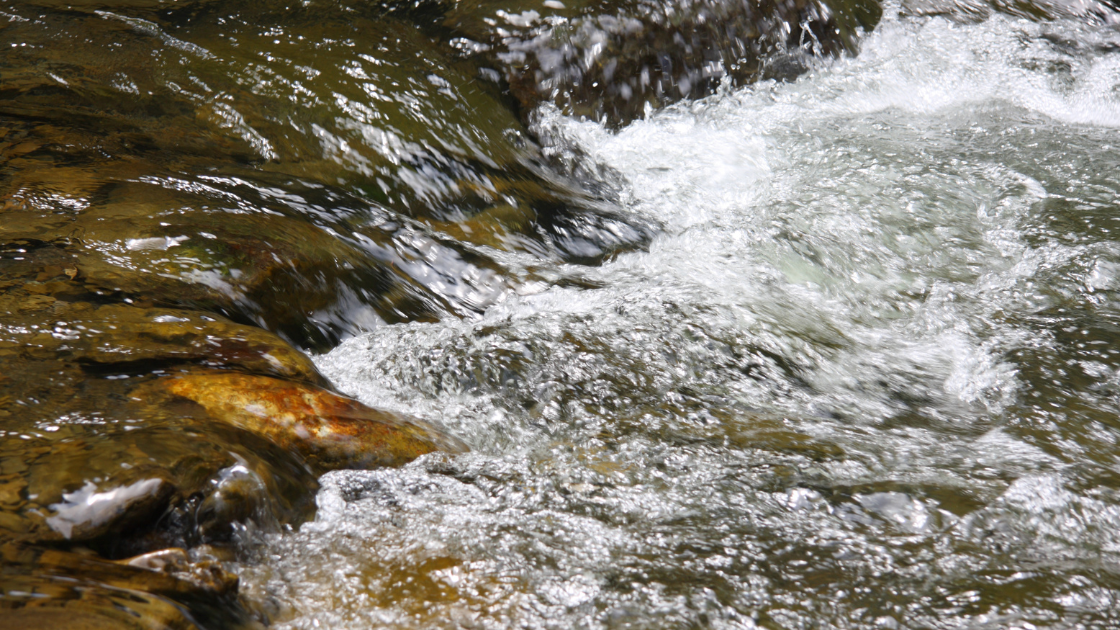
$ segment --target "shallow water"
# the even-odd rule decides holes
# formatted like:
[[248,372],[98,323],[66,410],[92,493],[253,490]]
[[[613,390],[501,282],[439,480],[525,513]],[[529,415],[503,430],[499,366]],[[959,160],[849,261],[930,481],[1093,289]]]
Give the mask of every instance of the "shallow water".
[[[175,544],[236,559],[243,594],[280,628],[753,628],[1108,628],[1120,626],[1120,314],[1112,302],[1120,288],[1120,24],[1106,2],[992,3],[1008,13],[1059,19],[1044,24],[999,14],[972,0],[922,0],[889,7],[856,56],[811,61],[799,55],[758,59],[760,77],[809,71],[794,82],[767,81],[663,109],[621,128],[569,118],[547,103],[523,120],[500,74],[455,29],[564,27],[562,13],[597,10],[579,0],[486,22],[493,4],[121,0],[0,2],[0,419],[0,540],[55,509],[53,545],[82,547],[67,519],[114,530],[88,534],[90,548],[110,558]],[[296,451],[213,421],[204,406],[146,396],[169,375],[188,374],[213,385],[217,369],[316,384],[324,381],[286,341],[322,351],[314,362],[338,387],[371,405],[435,420],[472,447],[467,455],[429,454],[400,469],[330,472],[321,478],[314,518],[297,526],[316,475]],[[146,535],[116,536],[122,525],[88,513],[98,500],[158,486],[165,494]],[[556,53],[549,38],[536,38],[537,55]],[[31,596],[5,585],[6,605]],[[258,526],[230,526],[252,512]]]
[[[969,25],[938,17],[901,17],[889,6],[884,22],[863,40],[859,56],[821,64],[793,84],[766,82],[658,112],[615,133],[544,110],[539,130],[558,152],[577,148],[625,176],[624,205],[664,227],[647,252],[622,254],[597,269],[561,265],[541,273],[580,281],[530,284],[471,319],[383,326],[316,358],[319,367],[343,389],[367,403],[440,421],[473,447],[467,456],[425,456],[400,470],[331,472],[323,478],[315,520],[268,539],[242,568],[243,589],[269,606],[279,627],[780,628],[1102,628],[1120,625],[1120,347],[1120,314],[1113,303],[1120,285],[1120,33],[1112,27],[1062,21],[1040,24],[999,16]],[[534,264],[524,253],[493,252],[510,269]]]

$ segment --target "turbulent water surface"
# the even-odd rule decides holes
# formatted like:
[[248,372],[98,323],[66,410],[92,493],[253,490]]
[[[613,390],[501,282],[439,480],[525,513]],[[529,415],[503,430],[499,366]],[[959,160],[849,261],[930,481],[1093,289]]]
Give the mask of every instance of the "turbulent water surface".
[[[578,149],[611,169],[601,169],[628,209],[661,225],[648,251],[624,253],[597,267],[555,265],[532,269],[538,278],[468,319],[386,325],[347,340],[315,361],[338,386],[366,403],[438,420],[472,446],[466,456],[428,455],[401,469],[332,472],[323,477],[314,521],[264,538],[240,569],[244,591],[268,607],[278,627],[777,628],[1102,628],[1120,625],[1120,316],[1115,301],[1120,282],[1120,32],[1109,26],[1078,21],[1032,22],[999,15],[971,24],[888,9],[883,22],[862,40],[859,55],[821,63],[794,83],[763,82],[657,112],[616,132],[542,108],[537,131],[559,152]],[[529,269],[535,261],[525,253],[491,252],[508,269]]]
[[[871,3],[741,2],[551,0],[511,14],[499,0],[380,2],[340,0],[0,0],[0,555],[0,627],[19,619],[149,627],[424,628],[1106,629],[1120,627],[1120,66],[1120,22],[1112,2],[905,2],[874,11]],[[394,459],[328,432],[308,437],[322,414],[343,428],[405,421],[332,396],[323,377],[369,406],[421,417],[471,447],[464,453],[430,426]],[[161,558],[220,559],[240,577],[241,604],[217,571],[201,591],[104,561],[171,547]],[[350,470],[353,465],[407,461],[404,467]],[[713,25],[704,11],[716,7],[731,23]]]

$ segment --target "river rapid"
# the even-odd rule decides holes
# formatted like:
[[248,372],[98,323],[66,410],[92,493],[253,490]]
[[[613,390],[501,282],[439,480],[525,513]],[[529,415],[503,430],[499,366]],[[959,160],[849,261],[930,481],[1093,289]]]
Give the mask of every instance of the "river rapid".
[[1120,289],[1120,32],[1108,25],[1072,19],[1038,22],[1000,15],[961,21],[887,6],[882,23],[860,41],[858,55],[820,61],[794,82],[765,81],[653,112],[616,132],[542,105],[534,129],[554,153],[578,152],[603,165],[603,185],[617,190],[625,208],[661,226],[647,251],[623,253],[596,267],[540,264],[525,253],[493,252],[508,269],[532,269],[541,280],[509,292],[476,316],[380,326],[314,358],[337,387],[372,406],[407,412],[441,423],[471,446],[468,455],[427,455],[400,469],[328,472],[322,479],[313,521],[255,538],[240,571],[243,592],[264,603],[280,628],[1107,628],[1120,626],[1120,315],[1115,300]]
[[1101,629],[1120,628],[1120,147],[1120,14],[1113,0],[1029,3],[718,0],[382,0],[0,0],[0,628],[171,628],[178,630],[430,628]]

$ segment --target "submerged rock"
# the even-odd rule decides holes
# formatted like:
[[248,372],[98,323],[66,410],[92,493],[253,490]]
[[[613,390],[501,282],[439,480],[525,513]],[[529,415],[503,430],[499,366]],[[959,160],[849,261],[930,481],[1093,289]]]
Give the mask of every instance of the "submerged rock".
[[[520,198],[543,217],[535,229],[522,231],[524,239],[548,246],[565,235],[548,227],[556,218],[600,213],[603,199],[589,204],[583,185],[557,172],[508,105],[499,85],[479,80],[477,69],[429,40],[395,5],[294,7],[272,3],[233,2],[186,5],[178,12],[142,11],[124,4],[119,12],[55,11],[14,25],[12,35],[30,42],[50,41],[50,47],[17,50],[9,63],[19,80],[10,82],[10,98],[0,106],[0,114],[52,121],[50,133],[31,133],[32,156],[19,156],[18,163],[70,154],[67,166],[82,173],[81,181],[136,181],[150,162],[146,181],[170,176],[166,184],[179,190],[215,191],[240,183],[267,182],[266,197],[270,208],[321,220],[335,213],[339,198],[325,208],[274,188],[310,183],[340,192],[404,217],[445,221],[468,218],[494,204],[477,207],[477,190],[488,191],[501,198],[519,199],[519,193],[497,193],[503,179],[547,189],[552,203],[545,206]],[[640,231],[625,243],[627,249],[643,248],[651,235]],[[75,153],[99,166],[73,168]],[[86,130],[93,124],[108,129],[91,137]],[[633,219],[616,207],[608,209],[620,219]],[[204,181],[192,181],[185,173],[202,173]]]
[[[163,588],[155,591],[170,595],[177,591],[186,594],[208,592],[219,596],[236,595],[239,581],[237,577],[212,561],[193,562],[190,558],[188,552],[180,548],[168,548],[117,561],[116,564],[148,570],[171,576],[175,581],[169,582],[175,589]],[[150,579],[150,575],[138,576],[141,580]]]
[[400,466],[421,455],[435,451],[464,452],[465,445],[431,425],[420,420],[370,408],[356,401],[313,386],[295,384],[270,378],[230,373],[188,375],[160,381],[156,385],[197,403],[218,419],[266,438],[284,449],[297,451],[322,471],[340,468],[368,468],[378,466]]
[[87,583],[69,584],[53,580],[21,576],[15,579],[0,579],[3,588],[16,595],[0,600],[0,629],[7,630],[203,630],[186,612],[172,602],[140,591],[123,591]]
[[495,83],[479,80],[476,67],[441,48],[410,22],[426,10],[396,2],[355,12],[337,3],[289,8],[288,3],[138,0],[103,2],[36,0],[5,7],[4,37],[25,44],[6,52],[0,66],[0,531],[5,563],[0,571],[0,626],[195,628],[233,608],[234,581],[216,568],[190,560],[201,545],[228,545],[308,516],[318,473],[335,468],[397,466],[437,449],[460,453],[467,447],[435,427],[338,396],[298,347],[323,349],[354,333],[387,323],[472,315],[505,298],[531,270],[506,268],[494,250],[518,251],[537,261],[594,264],[649,243],[656,229],[581,182],[576,169],[556,170]]
[[205,562],[192,562],[184,550],[170,549],[120,562],[111,562],[93,556],[8,543],[0,546],[0,593],[0,629],[72,629],[76,630],[129,628],[184,630],[206,627],[261,627],[237,597],[237,579],[220,568]]
[[[156,307],[153,302],[206,306],[206,292],[194,292],[173,273],[200,261],[206,252],[194,251],[178,235],[150,236],[136,226],[177,229],[171,221],[184,216],[202,217],[221,238],[199,238],[202,243],[218,241],[218,261],[238,260],[225,252],[240,243],[258,243],[260,255],[245,262],[246,273],[228,273],[230,280],[287,292],[293,265],[276,254],[299,253],[301,223],[283,217],[242,222],[186,213],[152,214],[145,202],[132,205],[103,201],[68,218],[71,224],[88,225],[82,235],[45,241],[24,235],[0,245],[0,415],[5,421],[0,436],[0,539],[66,545],[81,543],[112,557],[170,546],[230,540],[240,523],[268,528],[305,517],[316,482],[308,465],[326,457],[315,450],[309,463],[295,437],[239,430],[195,403],[148,384],[178,374],[195,383],[212,379],[214,370],[237,371],[240,381],[256,378],[296,390],[310,388],[328,401],[327,383],[308,358],[274,333],[196,309]],[[365,449],[381,438],[384,454],[352,449],[347,466],[400,462],[410,449],[434,448],[445,442],[426,443],[353,429]],[[322,248],[321,260],[331,260],[339,242],[323,236],[305,249]],[[24,230],[35,222],[0,224],[0,230]],[[335,265],[360,264],[361,258],[353,251]],[[336,458],[347,452],[344,444],[325,451]],[[292,249],[269,249],[268,237]],[[247,401],[253,394],[247,385],[236,392]],[[168,253],[179,248],[190,255],[174,258]],[[285,242],[275,236],[287,230],[294,232]],[[298,292],[291,300],[307,303]],[[271,299],[277,309],[287,302]]]
[[[51,401],[61,401],[68,393],[58,388],[67,383],[67,374],[78,380],[90,376],[138,376],[199,368],[234,369],[323,385],[327,384],[309,359],[281,338],[262,329],[233,322],[221,316],[193,310],[151,307],[124,303],[96,304],[100,296],[86,277],[86,267],[77,265],[76,258],[57,248],[25,246],[20,261],[0,260],[0,280],[12,283],[0,295],[3,328],[0,332],[0,360],[18,361],[5,371],[6,382],[0,382],[0,389],[34,397],[38,408]],[[43,381],[41,371],[54,374]]]
[[[38,295],[26,307],[36,303],[121,301],[144,305],[207,311],[270,330],[303,347],[326,348],[340,339],[387,322],[436,319],[443,314],[469,315],[497,302],[517,284],[498,264],[447,239],[434,238],[415,226],[359,226],[350,237],[303,220],[261,212],[246,215],[229,209],[207,209],[205,199],[166,192],[148,185],[128,184],[55,226],[63,214],[42,210],[10,213],[51,218],[0,224],[0,261],[0,282],[23,283],[22,290]],[[173,212],[162,210],[171,204],[178,208]],[[50,233],[74,236],[49,237]]]
[[314,478],[297,457],[266,448],[220,426],[202,410],[163,398],[138,396],[139,387],[156,377],[201,369],[238,369],[306,383],[327,384],[308,358],[271,333],[195,311],[73,301],[68,289],[54,290],[59,299],[33,291],[48,284],[77,284],[73,279],[57,280],[53,270],[40,272],[41,281],[31,280],[0,293],[0,362],[4,367],[0,383],[0,462],[0,539],[69,544],[82,542],[111,555],[195,541],[200,536],[195,511],[200,500],[214,490],[210,480],[221,477],[221,470],[239,465],[255,471],[262,480],[258,502],[273,519],[298,520],[310,505],[307,492],[315,486]]
[[[17,354],[24,361],[60,361],[88,375],[136,375],[184,370],[193,367],[236,369],[322,385],[328,384],[307,357],[276,336],[258,328],[236,324],[219,316],[179,309],[145,308],[121,304],[95,306],[89,303],[54,300],[48,309],[26,308],[39,303],[36,295],[22,296],[16,291],[0,296],[0,307],[13,306],[20,314],[7,321],[14,329],[7,333],[0,345],[23,343]],[[34,366],[12,368],[9,378],[22,378],[23,371]]]
[[22,565],[40,574],[48,574],[54,577],[69,577],[87,579],[109,587],[139,590],[166,597],[217,596],[237,596],[238,578],[210,561],[193,562],[185,550],[177,548],[165,549],[116,561],[110,561],[90,555],[12,543],[0,545],[0,556],[8,566]]
[[[277,521],[295,522],[308,515],[316,478],[299,458],[265,442],[249,440],[233,431],[223,431],[205,414],[132,400],[111,402],[99,416],[71,414],[31,424],[24,439],[5,439],[0,445],[0,455],[4,460],[5,501],[0,507],[0,542],[50,543],[68,547],[79,544],[112,558],[173,546],[190,546],[213,539],[212,530],[252,521],[262,528],[275,527]],[[260,481],[255,493],[244,498],[256,505],[256,511],[200,515],[199,505],[220,488],[223,470],[237,466],[253,471]]]
[[0,293],[0,308],[6,313],[0,333],[0,358],[6,365],[0,380],[0,412],[6,416],[0,439],[0,540],[72,544],[81,542],[110,555],[141,552],[168,546],[229,540],[238,522],[267,528],[306,516],[315,485],[313,469],[397,465],[437,448],[460,450],[462,444],[423,423],[372,409],[324,390],[328,384],[308,358],[271,333],[195,311],[69,301],[73,296],[58,288],[48,304],[35,301],[48,296],[28,290],[51,283],[74,284],[74,279],[57,280],[52,269],[25,284]]

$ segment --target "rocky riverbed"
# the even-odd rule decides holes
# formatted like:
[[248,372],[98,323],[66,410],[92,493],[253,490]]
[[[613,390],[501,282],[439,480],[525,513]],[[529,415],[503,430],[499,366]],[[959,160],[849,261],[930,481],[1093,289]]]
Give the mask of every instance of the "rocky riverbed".
[[[672,106],[762,82],[776,87],[859,53],[861,42],[884,18],[884,7],[870,1],[638,0],[360,2],[348,0],[0,0],[0,556],[0,628],[254,628],[286,615],[259,584],[245,592],[236,573],[256,572],[260,539],[296,530],[320,509],[371,495],[399,503],[408,492],[379,477],[350,477],[347,471],[399,467],[420,458],[426,470],[470,483],[520,484],[508,474],[471,470],[471,438],[440,425],[427,410],[377,409],[344,394],[311,359],[347,340],[388,327],[475,321],[505,304],[545,294],[612,291],[595,269],[648,249],[667,229],[660,218],[635,210],[633,180],[563,136],[566,127],[541,117],[582,120],[612,134]],[[768,448],[813,462],[844,458],[844,449],[780,418],[781,411],[752,408],[752,429],[736,429],[742,406],[719,403],[710,394],[643,398],[654,362],[634,359],[630,400],[601,399],[639,441],[663,439],[649,418],[710,418],[665,440]],[[566,347],[576,357],[596,344],[571,323],[513,336],[485,352],[500,364],[463,372],[450,363],[432,392],[517,387],[534,361]],[[974,24],[1000,13],[1031,23],[1065,21],[1094,28],[1115,23],[1111,5],[914,3],[888,6],[890,20],[947,14],[956,25]],[[786,350],[729,341],[668,323],[658,335],[706,338],[706,347],[727,346],[744,374],[773,384],[778,398],[812,386]],[[385,587],[379,601],[423,617],[424,601],[451,597],[423,575],[464,565],[418,553],[415,565],[386,569],[418,580],[410,588]],[[543,423],[565,373],[515,395],[527,416]],[[402,366],[418,367],[406,344],[394,347]],[[602,475],[623,474],[624,465],[602,461]],[[595,491],[592,483],[572,482],[573,497]],[[576,389],[616,391],[593,378]],[[416,351],[439,354],[421,334]],[[765,483],[800,476],[783,468]],[[476,338],[506,334],[489,327]]]

